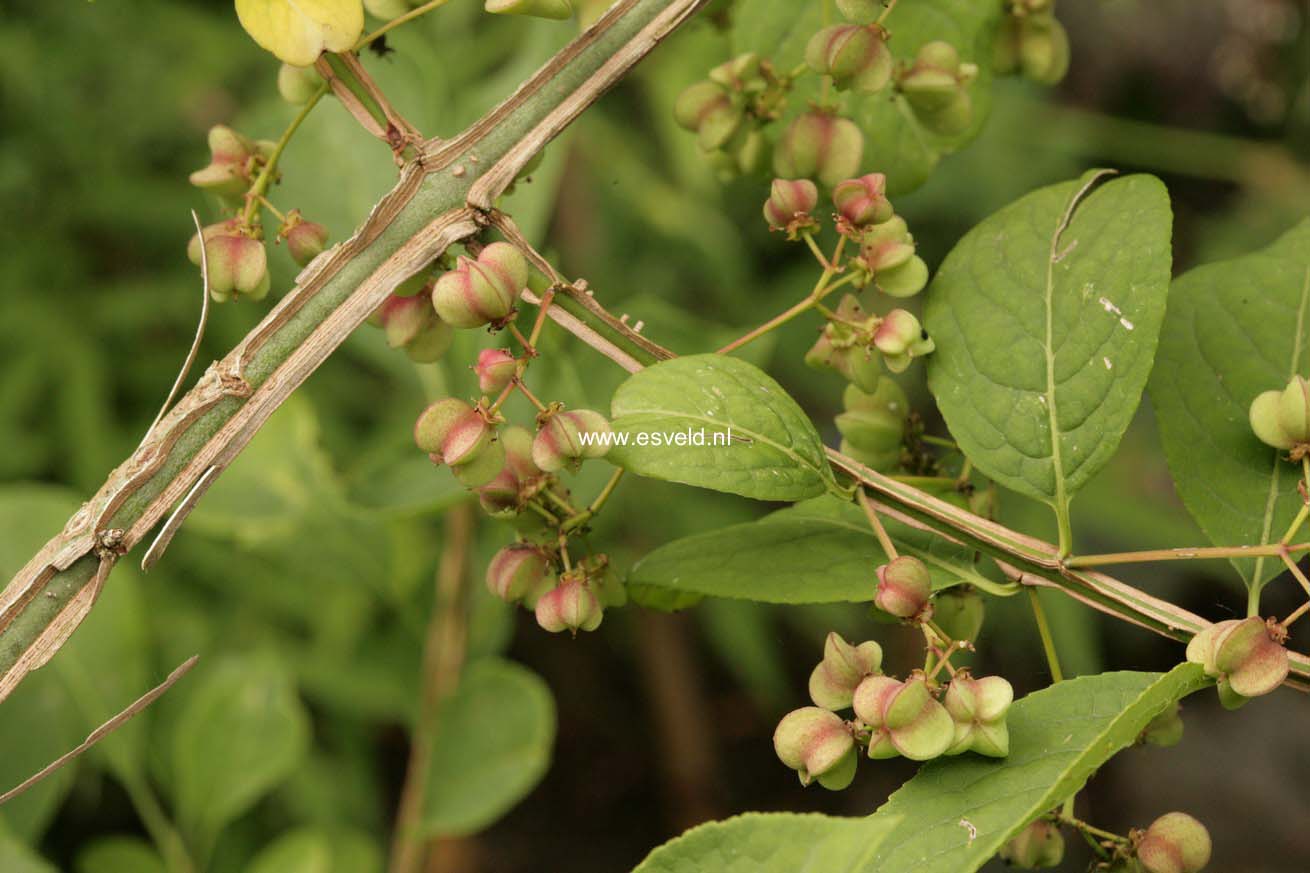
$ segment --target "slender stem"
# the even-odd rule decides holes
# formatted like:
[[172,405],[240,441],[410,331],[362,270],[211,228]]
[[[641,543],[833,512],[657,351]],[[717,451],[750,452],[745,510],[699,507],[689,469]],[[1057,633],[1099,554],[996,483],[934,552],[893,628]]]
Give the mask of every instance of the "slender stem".
[[435,599],[424,648],[422,693],[394,832],[390,873],[418,873],[424,869],[427,841],[418,831],[418,822],[423,809],[432,751],[439,731],[438,714],[440,706],[456,689],[465,659],[467,632],[466,599],[470,546],[475,526],[473,513],[467,504],[451,508],[446,517],[444,547],[435,581]]
[[897,482],[917,487],[930,487],[948,485],[952,485],[956,483],[955,478],[946,476],[930,476],[889,474],[889,478]]
[[191,856],[184,840],[146,781],[134,777],[122,780],[122,785],[148,834],[163,858],[170,873],[195,873],[199,868]]
[[1310,610],[1310,600],[1308,600],[1295,610],[1285,619],[1280,623],[1285,630]]
[[828,284],[839,268],[837,265],[847,241],[844,236],[839,241],[829,262],[808,296],[777,316],[718,350],[717,354],[726,354],[749,343],[761,336],[792,320],[815,306],[833,288],[840,286],[841,282],[835,284],[830,288]]
[[264,195],[260,193],[257,198],[259,202],[263,207],[271,212],[281,222],[285,224],[286,220],[286,215],[282,212]]
[[1288,544],[1297,533],[1310,515],[1310,504],[1304,504],[1279,542],[1283,544]]
[[587,508],[566,521],[561,527],[561,531],[565,533],[571,532],[583,526],[595,516],[614,492],[625,472],[624,468],[616,468],[604,488]]
[[964,486],[969,482],[973,468],[972,460],[966,456],[964,459],[960,472],[955,479],[956,486]]
[[351,51],[358,51],[386,33],[446,4],[450,0],[428,0],[430,1],[388,22],[374,31],[364,36],[352,46]]
[[1055,508],[1057,518],[1058,534],[1057,546],[1059,555],[1062,559],[1072,553],[1072,539],[1071,518],[1067,502],[1061,502]]
[[1213,547],[1181,548],[1073,556],[1065,559],[1064,564],[1068,567],[1090,567],[1117,564],[1144,563],[1183,560],[1202,560],[1207,559],[1277,557],[1286,552],[1295,553],[1310,550],[1310,542],[1293,545],[1272,544],[1257,546]]
[[943,438],[927,434],[923,434],[919,438],[922,442],[955,451],[959,451],[958,444],[949,439]]
[[555,297],[555,288],[551,287],[544,292],[540,300],[538,313],[528,338],[528,345],[535,349],[547,318],[547,313]]
[[880,26],[883,25],[886,20],[894,9],[897,4],[898,0],[886,0],[886,5],[882,13],[880,14],[875,23]]
[[537,353],[533,342],[528,338],[523,335],[516,325],[512,324],[508,324],[508,329],[513,337],[520,343],[524,350],[525,355],[529,358],[536,357]]
[[1055,683],[1063,681],[1064,677],[1045,612],[1035,588],[1029,587],[1027,591],[1044,652],[1052,678]]
[[1285,548],[1280,554],[1281,559],[1294,577],[1305,591],[1308,596],[1310,596],[1310,581],[1300,569],[1295,561],[1291,557]]
[[572,516],[577,514],[577,512],[570,502],[566,500],[549,488],[545,488],[539,493],[544,497],[548,499],[567,515]]
[[802,237],[822,269],[827,270],[831,269],[833,265],[819,247],[812,234],[813,233],[805,232]]
[[266,193],[278,165],[282,153],[303,122],[329,89],[329,84],[325,80],[315,91],[298,112],[283,132],[248,192],[242,216],[242,225],[249,226],[254,217],[260,201]]
[[865,513],[878,540],[889,560],[894,560],[898,558],[898,553],[896,547],[887,533],[864,489],[859,487],[856,492],[857,499]]
[[547,408],[526,386],[520,379],[516,378],[511,382],[529,401],[540,412],[545,412]]
[[1062,812],[1058,819],[1060,823],[1068,825],[1084,833],[1103,840],[1111,841],[1118,844],[1128,843],[1128,839],[1115,833],[1098,828],[1071,815]]

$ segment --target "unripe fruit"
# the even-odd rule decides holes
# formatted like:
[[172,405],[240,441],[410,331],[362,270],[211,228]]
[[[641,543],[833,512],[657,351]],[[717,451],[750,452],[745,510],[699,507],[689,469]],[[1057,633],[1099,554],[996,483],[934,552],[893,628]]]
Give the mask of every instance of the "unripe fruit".
[[1057,825],[1045,819],[1038,819],[1029,824],[1005,845],[998,854],[999,858],[1021,869],[1032,869],[1056,867],[1062,863],[1065,848],[1064,839]]
[[1217,679],[1221,701],[1227,709],[1237,709],[1251,697],[1268,693],[1278,687],[1286,678],[1290,666],[1287,651],[1265,622],[1256,616],[1245,619],[1220,622],[1195,635],[1188,645],[1186,655],[1188,661],[1202,665],[1206,674]]
[[267,293],[270,281],[267,266],[267,256],[263,243],[249,235],[240,226],[237,218],[204,228],[199,236],[193,236],[188,246],[188,258],[197,265],[201,264],[200,239],[204,240],[204,252],[208,265],[208,282],[211,295],[217,302],[224,302],[235,296],[245,296],[255,300],[260,299]]
[[774,179],[771,186],[770,196],[763,206],[763,214],[771,229],[776,230],[787,230],[793,239],[798,230],[818,227],[811,214],[818,202],[818,192],[814,183],[807,179],[792,180]]
[[954,641],[976,641],[985,617],[985,604],[981,595],[970,586],[960,585],[939,593],[935,596],[933,604],[933,622]]
[[922,620],[930,615],[931,579],[927,567],[917,557],[902,555],[877,568],[878,583],[874,603],[883,611],[900,618],[916,620]]
[[1034,81],[1046,85],[1054,85],[1063,79],[1068,70],[1070,59],[1070,46],[1067,34],[1063,26],[1052,14],[1026,16],[1018,24],[1018,62],[1025,76]]
[[480,390],[489,393],[501,392],[510,382],[517,372],[517,360],[503,349],[482,349],[473,368],[477,376]]
[[400,297],[393,294],[386,299],[378,311],[378,321],[384,332],[386,342],[390,348],[397,349],[405,347],[438,320],[436,315],[429,301],[422,297]]
[[1289,450],[1297,444],[1282,428],[1279,414],[1283,393],[1277,390],[1263,391],[1250,405],[1249,416],[1250,425],[1257,438],[1271,447],[1282,450]]
[[865,455],[889,458],[894,461],[899,458],[904,432],[905,418],[886,411],[853,410],[839,414],[835,419],[835,423],[845,442]]
[[471,455],[468,460],[451,465],[452,472],[457,480],[469,489],[476,489],[487,485],[493,481],[505,467],[505,451],[499,440],[493,439],[482,448]]
[[486,573],[486,583],[490,592],[501,599],[511,603],[517,602],[542,583],[549,575],[550,565],[545,553],[538,547],[525,543],[516,543],[499,550],[489,563]]
[[853,746],[833,767],[824,773],[814,778],[824,788],[833,791],[844,790],[852,783],[856,772],[858,757],[858,751]]
[[798,772],[801,782],[805,784],[837,768],[854,748],[855,742],[847,725],[840,717],[827,710],[816,707],[806,707],[792,711],[784,716],[775,730],[774,739],[775,752],[784,765]]
[[416,443],[434,462],[454,465],[468,463],[492,441],[493,430],[481,413],[466,402],[455,398],[446,398],[435,402],[425,409],[416,422],[414,434]]
[[520,489],[519,479],[506,465],[486,484],[475,489],[481,506],[489,515],[499,518],[515,514],[518,509]]
[[323,79],[313,67],[301,67],[284,63],[280,66],[277,78],[277,88],[282,99],[296,107],[307,103],[322,85]]
[[1194,818],[1182,812],[1171,812],[1155,820],[1146,830],[1137,846],[1137,859],[1146,873],[1198,873],[1209,863],[1212,849],[1210,837],[1206,828]]
[[839,90],[850,87],[858,93],[871,94],[880,91],[890,82],[894,61],[885,41],[885,33],[881,28],[854,24],[839,24],[824,29],[814,34],[807,44],[805,55],[808,66],[814,71],[831,76],[834,84]]
[[307,265],[325,249],[328,237],[327,228],[315,222],[307,221],[301,218],[298,210],[293,210],[288,216],[288,224],[279,232],[286,240],[288,251],[294,261],[302,267]]
[[945,753],[954,739],[954,725],[949,713],[932,695],[924,678],[918,677],[907,681],[885,698],[882,714],[882,727],[896,751],[910,760],[921,761],[931,760]]
[[815,704],[828,710],[835,711],[851,706],[854,690],[866,676],[878,673],[882,662],[882,649],[876,641],[869,641],[853,646],[836,633],[830,632],[825,642],[823,660],[816,666],[809,679],[809,693]]
[[1280,396],[1278,407],[1278,422],[1283,432],[1297,444],[1310,443],[1310,381],[1298,375],[1293,377]]
[[674,104],[674,119],[682,128],[696,133],[710,116],[733,110],[732,99],[723,88],[712,81],[702,80],[689,86],[680,93]]
[[878,356],[875,351],[866,345],[845,345],[840,348],[834,346],[831,335],[833,331],[825,329],[816,342],[806,353],[804,360],[807,365],[816,369],[831,369],[836,371],[849,381],[862,389],[870,391],[876,389],[881,374]]
[[551,416],[543,425],[533,441],[532,460],[541,469],[548,472],[555,472],[569,466],[575,469],[581,459],[603,457],[608,451],[610,443],[603,436],[612,432],[609,422],[600,413],[590,410],[561,411]]
[[928,42],[920,48],[914,63],[899,81],[901,90],[921,124],[938,135],[951,136],[961,133],[971,125],[973,116],[971,99],[963,86],[977,75],[977,67],[971,64],[962,64],[955,46],[941,41]]
[[558,20],[568,19],[573,13],[571,0],[486,0],[484,7],[487,12],[494,14],[509,14]]
[[533,433],[522,426],[511,425],[502,429],[501,440],[506,450],[506,466],[521,482],[525,482],[542,474],[542,470],[536,465],[532,458]]
[[709,80],[730,91],[744,91],[757,90],[763,87],[765,82],[761,73],[761,60],[757,53],[749,52],[737,56],[711,69],[708,74]]
[[848,179],[838,183],[833,189],[832,200],[840,216],[856,228],[888,221],[894,214],[892,205],[885,195],[886,181],[885,174],[873,173],[854,179]]
[[244,193],[249,182],[248,162],[256,152],[256,145],[249,139],[226,125],[215,125],[208,133],[208,143],[211,154],[211,161],[207,166],[190,174],[189,181],[193,185],[222,197],[238,197]]
[[935,342],[929,337],[916,317],[906,310],[896,309],[886,315],[874,334],[874,345],[883,353],[885,363],[891,372],[898,373],[907,369],[913,358],[928,354],[935,350]]
[[949,684],[944,700],[944,704],[954,723],[954,734],[949,754],[958,754],[969,751],[992,757],[1005,757],[1009,751],[1009,737],[1005,717],[1013,698],[1013,689],[1005,678],[994,676],[974,679],[962,670]]
[[1184,729],[1180,704],[1175,703],[1156,716],[1143,730],[1138,742],[1164,748],[1176,745],[1181,741]]
[[785,178],[815,178],[824,185],[833,186],[857,173],[863,155],[864,137],[859,128],[849,120],[829,113],[810,111],[795,118],[782,134],[775,149],[774,162],[775,175]]
[[[431,363],[437,361],[448,351],[453,340],[453,329],[435,316],[430,324],[403,348],[409,359],[417,363]],[[423,303],[428,304],[425,297]]]
[[446,273],[437,280],[432,292],[433,305],[443,321],[460,328],[472,328],[503,320],[509,315],[519,294],[528,282],[528,266],[522,255],[509,243],[497,242],[484,247],[475,260],[461,255],[454,271]]
[[603,608],[595,595],[582,579],[567,578],[556,587],[540,596],[535,605],[537,623],[546,631],[556,633],[567,630],[576,635],[577,630],[593,631],[601,624],[603,617]]

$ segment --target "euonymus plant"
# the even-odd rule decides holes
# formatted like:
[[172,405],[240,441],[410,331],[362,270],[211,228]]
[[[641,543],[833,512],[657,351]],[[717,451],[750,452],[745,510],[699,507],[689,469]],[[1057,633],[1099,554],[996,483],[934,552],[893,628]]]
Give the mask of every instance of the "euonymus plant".
[[[841,791],[896,757],[917,765],[905,783],[863,818],[759,811],[699,826],[651,852],[636,873],[962,873],[998,858],[1024,869],[1060,866],[1068,839],[1086,843],[1095,871],[1197,873],[1211,860],[1211,828],[1184,810],[1162,809],[1123,834],[1081,816],[1076,797],[1096,770],[1129,745],[1174,746],[1183,734],[1182,699],[1208,692],[1233,711],[1285,685],[1310,684],[1310,657],[1288,649],[1289,630],[1310,611],[1310,580],[1298,563],[1310,540],[1310,223],[1303,222],[1263,249],[1174,276],[1170,190],[1155,176],[1101,168],[1031,191],[963,232],[943,258],[925,257],[897,204],[984,129],[997,76],[1054,86],[1070,68],[1070,42],[1050,0],[486,0],[498,26],[539,28],[556,53],[499,105],[449,139],[424,135],[374,77],[397,32],[456,0],[237,0],[232,21],[282,63],[275,80],[290,120],[273,140],[221,123],[208,130],[209,161],[189,181],[212,199],[186,250],[205,294],[204,325],[254,307],[263,319],[162,412],[135,451],[35,557],[14,556],[0,608],[0,711],[49,671],[67,669],[91,702],[92,746],[185,679],[180,671],[136,704],[90,691],[117,673],[148,690],[109,647],[90,659],[75,630],[115,585],[114,565],[140,543],[145,570],[159,563],[186,519],[205,529],[207,493],[243,520],[237,539],[258,546],[287,514],[276,481],[221,475],[278,407],[357,329],[415,371],[429,398],[389,454],[422,510],[446,520],[417,698],[407,701],[412,749],[385,863],[399,873],[431,869],[435,837],[483,829],[534,788],[546,770],[555,721],[551,693],[531,670],[501,657],[477,657],[468,578],[483,575],[489,596],[526,609],[561,648],[627,610],[683,610],[715,597],[775,604],[866,603],[858,636],[831,630],[772,736],[776,762],[812,791]],[[796,256],[806,264],[791,304],[723,334],[695,329],[673,339],[606,305],[607,289],[570,276],[515,207],[550,142],[680,26],[710,29],[717,61],[678,89],[645,95],[694,147],[724,196],[749,199],[768,248],[742,257]],[[101,750],[152,840],[101,844],[79,860],[83,872],[380,871],[385,854],[369,838],[294,830],[240,855],[224,848],[226,829],[304,760],[310,721],[284,668],[257,658],[212,667],[168,714],[175,767],[163,778],[124,730]],[[1211,544],[1091,555],[1076,538],[1074,498],[1113,458],[1148,389],[1176,490]],[[284,201],[279,184],[299,171],[286,151],[311,113],[344,113],[378,142],[375,159],[398,179],[350,238],[336,240],[304,205]],[[1062,591],[1083,607],[1178,641],[1173,669],[1064,677],[1038,587]],[[616,554],[601,524],[618,492],[665,494],[651,479],[767,504],[751,521],[696,520],[689,535]],[[1099,567],[1224,558],[1246,588],[1245,611],[1203,617],[1099,571]],[[989,603],[1023,601],[1039,631],[1052,684],[1018,699],[1009,679],[977,670]],[[760,348],[802,337],[804,363],[822,373],[835,417],[804,408]],[[311,450],[261,468],[268,475],[304,484],[297,505],[338,502]],[[1013,529],[999,495],[1049,506],[1056,543]],[[22,816],[0,830],[3,870],[47,870],[27,848]],[[563,370],[578,384],[614,384],[603,369],[623,374],[615,389],[588,406],[558,395]],[[1267,584],[1304,589],[1299,607],[1278,615],[1261,598]],[[50,789],[57,768],[4,797],[17,806]],[[303,533],[306,551],[334,548],[332,529]],[[301,269],[291,288],[275,282],[279,258]],[[911,650],[886,642],[895,624],[918,640]],[[496,541],[484,561],[475,547],[478,529]],[[686,214],[666,221],[710,235]],[[50,761],[68,744],[34,745]],[[905,389],[924,376],[930,397]],[[437,66],[462,63],[451,47]]]

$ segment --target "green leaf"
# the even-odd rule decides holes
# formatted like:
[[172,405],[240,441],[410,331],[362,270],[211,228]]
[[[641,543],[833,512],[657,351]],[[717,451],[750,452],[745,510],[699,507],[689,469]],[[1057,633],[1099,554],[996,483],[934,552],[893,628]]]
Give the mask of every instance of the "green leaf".
[[[1218,546],[1277,542],[1300,507],[1297,468],[1253,436],[1248,417],[1250,402],[1263,391],[1284,388],[1292,374],[1310,374],[1310,221],[1306,220],[1268,247],[1250,255],[1193,269],[1174,282],[1150,390],[1168,463],[1183,502],[1209,538]],[[1278,559],[1234,560],[1233,564],[1249,586],[1261,586],[1284,568]]]
[[248,873],[381,873],[383,866],[382,854],[367,836],[353,831],[331,831],[324,829],[305,828],[284,835],[258,855],[248,868]]
[[165,873],[166,868],[155,849],[139,838],[114,836],[96,841],[79,853],[76,865],[77,873]]
[[924,321],[938,348],[928,361],[928,381],[952,434],[979,469],[1004,486],[1051,504],[1066,526],[1069,500],[1112,456],[1137,407],[1154,358],[1169,283],[1171,211],[1166,190],[1154,176],[1134,175],[1094,186],[1104,171],[1095,171],[1079,180],[1039,189],[994,214],[970,231],[947,257],[927,292]]
[[898,822],[891,817],[838,818],[815,814],[773,813],[747,813],[729,819],[698,826],[653,851],[632,873],[855,873],[872,870],[869,864],[878,847]]
[[[841,97],[845,111],[865,133],[864,168],[887,174],[889,193],[896,194],[914,190],[926,180],[943,156],[958,150],[976,137],[990,112],[992,82],[991,61],[996,32],[1003,8],[1002,0],[918,0],[898,5],[887,21],[892,36],[888,45],[896,59],[910,63],[923,43],[940,39],[956,46],[963,61],[977,63],[980,74],[968,88],[974,111],[972,124],[961,134],[942,137],[924,128],[916,119],[905,100],[889,91],[867,96],[849,93]],[[775,0],[742,0],[733,19],[732,43],[734,53],[753,51],[771,60],[778,70],[789,70],[804,62],[804,50],[810,36],[823,28],[823,3],[815,2],[780,3]],[[778,130],[818,98],[821,76],[811,73],[799,79],[782,121],[773,126]],[[832,23],[843,20],[834,14]]]
[[545,682],[531,671],[515,663],[494,657],[473,662],[467,669],[455,694],[443,705],[433,735],[425,801],[420,827],[428,836],[469,834],[486,827],[514,806],[536,787],[548,768],[556,731],[555,703]]
[[259,45],[286,63],[298,66],[310,66],[323,51],[339,52],[348,51],[362,33],[364,20],[362,0],[236,0],[235,6],[241,25]]
[[[647,554],[630,569],[627,582],[630,592],[641,601],[654,594],[664,603],[670,595],[684,598],[689,595],[737,598],[772,603],[868,602],[876,585],[875,568],[888,560],[862,511],[854,504],[826,495],[771,514],[761,520],[733,525],[671,542]],[[935,588],[940,589],[959,583],[963,574],[971,575],[972,553],[935,535],[888,520],[887,531],[903,552],[923,559],[929,566]],[[689,604],[674,600],[676,606]]]
[[0,869],[7,873],[58,873],[58,869],[7,833],[0,826]]
[[309,744],[309,718],[284,668],[271,658],[243,657],[224,660],[193,681],[174,729],[172,747],[174,805],[183,828],[202,842],[217,835],[223,826],[243,813],[263,795],[288,777],[304,758]]
[[1134,741],[1150,720],[1182,697],[1208,684],[1199,665],[1183,664],[1166,673],[1115,672],[1067,680],[1021,699],[1009,711],[1010,753],[1006,759],[988,759],[971,755],[939,759],[926,765],[875,813],[874,821],[888,816],[901,822],[884,842],[870,870],[880,873],[967,873],[979,869],[1018,830],[1080,789],[1101,764]]
[[[618,440],[609,453],[608,460],[640,475],[766,500],[792,501],[820,495],[834,483],[819,435],[803,411],[778,383],[752,364],[725,355],[707,354],[670,359],[638,372],[621,385],[612,399],[613,426]],[[704,445],[651,445],[659,436],[665,443],[674,433],[704,439]],[[717,435],[720,445],[711,445]]]

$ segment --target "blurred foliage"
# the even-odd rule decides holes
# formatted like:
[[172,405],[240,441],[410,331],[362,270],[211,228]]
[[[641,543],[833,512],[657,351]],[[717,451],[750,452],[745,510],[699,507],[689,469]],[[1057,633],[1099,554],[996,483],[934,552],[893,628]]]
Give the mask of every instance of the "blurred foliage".
[[[441,537],[440,512],[467,497],[411,450],[409,428],[426,395],[473,390],[466,363],[488,338],[463,334],[444,364],[417,369],[363,329],[273,419],[207,496],[158,566],[146,575],[124,561],[73,643],[0,707],[0,788],[33,773],[197,651],[202,663],[157,704],[85,757],[0,811],[0,871],[158,873],[160,829],[172,821],[213,873],[380,871],[403,774]],[[13,573],[137,444],[171,384],[195,328],[201,289],[184,253],[192,209],[217,217],[185,177],[205,162],[204,131],[218,121],[259,137],[275,137],[293,113],[275,95],[276,64],[239,31],[229,3],[140,0],[89,3],[10,0],[0,30],[0,264],[0,577]],[[628,870],[653,846],[697,819],[752,807],[867,812],[908,773],[894,764],[841,797],[802,795],[791,774],[773,766],[768,739],[775,717],[799,696],[827,629],[867,635],[870,622],[857,606],[778,608],[716,600],[674,620],[675,635],[635,608],[614,615],[595,640],[546,638],[476,584],[471,604],[465,685],[441,717],[458,743],[435,757],[426,831],[467,854],[464,870],[530,870],[568,850],[572,872]],[[990,120],[973,143],[945,159],[921,189],[896,199],[931,267],[976,221],[1030,189],[1105,163],[1162,175],[1175,198],[1175,270],[1258,247],[1299,218],[1310,196],[1303,156],[1310,141],[1310,40],[1299,4],[1118,0],[1060,6],[1075,45],[1071,78],[1055,93],[1005,79],[993,83]],[[809,255],[770,236],[759,216],[763,181],[717,182],[669,111],[678,92],[728,55],[728,39],[707,21],[691,22],[560,139],[507,206],[567,274],[585,276],[606,304],[679,353],[709,349],[793,302],[814,280]],[[453,135],[511,89],[574,33],[570,25],[482,16],[479,3],[462,0],[388,37],[393,53],[364,60],[393,101],[426,134]],[[346,237],[396,177],[388,154],[329,100],[292,141],[273,198]],[[1097,551],[1200,543],[1169,482],[1149,409],[1142,410],[1117,457],[1073,505],[1079,540]],[[626,482],[597,523],[595,536],[620,569],[674,538],[756,517],[771,507],[663,483]],[[1054,594],[1047,598],[1070,673],[1172,664],[1177,647],[1098,618]],[[1291,823],[1306,816],[1304,792],[1261,785],[1229,787],[1250,823],[1216,835],[1219,860],[1260,832],[1264,870],[1298,870],[1310,847]],[[549,327],[531,377],[538,394],[602,408],[624,375]],[[800,363],[815,324],[804,321],[747,350],[801,401],[832,443],[841,383]],[[993,602],[981,647],[1021,693],[1046,683],[1030,618],[1018,598]],[[1241,608],[1242,590],[1227,566],[1126,569],[1124,577],[1211,615]],[[221,356],[262,317],[263,305],[218,308],[202,346],[202,361]],[[1113,761],[1089,801],[1114,819],[1121,791],[1168,798],[1169,786],[1119,785]],[[1046,508],[1003,494],[1003,521],[1048,536]],[[471,563],[476,575],[510,533],[482,524]],[[1207,767],[1212,747],[1187,742],[1168,768]],[[931,428],[939,427],[917,368],[905,384]],[[290,287],[296,268],[274,248],[274,296]],[[1277,744],[1248,744],[1240,753],[1251,767],[1277,759]],[[892,659],[909,651],[897,627],[878,628]],[[676,702],[701,713],[692,750],[668,682]],[[1305,716],[1305,700],[1282,693],[1268,707]],[[587,469],[571,485],[594,495],[605,472]],[[486,837],[468,839],[525,797]],[[502,717],[495,731],[476,727],[486,710]],[[694,774],[678,763],[689,755],[709,763]],[[1215,713],[1197,707],[1198,735]],[[667,663],[694,668],[669,681]],[[555,765],[538,787],[553,744]]]

